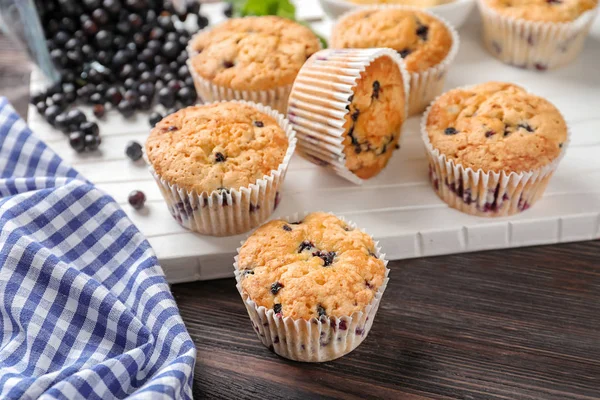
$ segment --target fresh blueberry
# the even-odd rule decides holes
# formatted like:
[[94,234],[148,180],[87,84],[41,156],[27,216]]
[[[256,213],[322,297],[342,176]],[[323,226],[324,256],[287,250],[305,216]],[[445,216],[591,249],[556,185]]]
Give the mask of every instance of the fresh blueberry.
[[98,136],[99,134],[99,128],[96,122],[87,121],[85,122],[84,122],[79,126],[79,130],[83,132],[86,136],[89,135]]
[[153,127],[159,122],[163,119],[163,117],[160,113],[156,112],[152,112],[154,113],[150,114],[149,121],[150,126]]
[[101,143],[101,139],[99,136],[91,135],[85,135],[84,139],[85,143],[85,150],[90,152],[95,151],[98,149]]
[[117,108],[120,113],[126,118],[128,118],[132,117],[135,111],[135,107],[133,103],[127,99],[123,99],[118,105]]
[[134,190],[129,194],[128,199],[129,204],[134,208],[134,209],[139,210],[143,208],[145,204],[146,198],[145,194],[141,191],[137,190]]
[[131,141],[127,144],[125,152],[128,158],[129,158],[133,161],[137,161],[141,159],[143,155],[143,151],[142,146],[137,142],[135,141]]
[[103,118],[105,115],[106,110],[104,105],[102,104],[95,104],[93,107],[93,113],[96,118]]

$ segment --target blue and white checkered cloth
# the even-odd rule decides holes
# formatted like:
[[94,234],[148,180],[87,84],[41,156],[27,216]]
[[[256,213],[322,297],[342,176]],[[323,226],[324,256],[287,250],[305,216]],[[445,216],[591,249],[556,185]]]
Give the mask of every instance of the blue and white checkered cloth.
[[111,197],[96,188],[33,135],[4,98],[0,98],[0,399],[45,399],[180,398],[192,398],[191,388],[196,350],[185,328],[162,271],[149,244]]

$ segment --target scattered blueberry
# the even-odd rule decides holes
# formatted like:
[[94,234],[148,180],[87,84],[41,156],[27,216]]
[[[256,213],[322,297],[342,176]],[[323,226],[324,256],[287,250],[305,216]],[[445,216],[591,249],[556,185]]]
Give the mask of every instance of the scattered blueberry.
[[444,133],[447,135],[454,135],[458,133],[458,131],[453,127],[449,127],[445,129]]
[[143,154],[142,146],[137,142],[135,141],[131,141],[127,144],[125,152],[128,158],[129,158],[133,161],[137,161],[142,158]]
[[89,135],[98,136],[99,134],[99,129],[98,125],[94,122],[87,121],[82,123],[79,127],[79,128],[86,136]]
[[176,99],[175,95],[172,91],[165,87],[161,89],[158,93],[158,102],[167,108],[173,107],[176,103]]
[[64,112],[58,115],[57,115],[54,121],[54,126],[58,129],[63,131],[64,132],[68,132],[70,124],[67,113]]
[[93,107],[93,113],[95,117],[100,119],[104,117],[105,115],[106,110],[104,105],[102,104],[95,104]]
[[276,305],[275,303],[273,309],[276,314],[280,314],[282,311],[282,305],[278,303]]
[[264,127],[264,123],[261,121],[254,121],[254,125],[257,127],[261,128]]
[[182,106],[189,106],[193,105],[196,101],[197,99],[197,95],[195,89],[187,87],[183,87],[177,94],[177,97],[179,101],[184,105]]
[[156,112],[152,112],[154,113],[150,114],[149,121],[150,126],[153,127],[159,122],[163,119],[163,117],[160,113]]
[[135,111],[135,109],[134,105],[131,101],[124,99],[119,103],[117,108],[120,113],[126,118],[128,118],[132,117]]
[[145,194],[141,191],[137,190],[134,190],[129,194],[128,199],[129,204],[134,208],[134,209],[139,210],[143,208],[145,204],[146,198]]
[[95,151],[98,149],[101,143],[101,139],[99,136],[93,135],[85,135],[84,139],[85,143],[85,150],[90,152]]
[[283,227],[282,227],[284,230],[289,232],[293,230],[292,229],[289,225],[283,225]]
[[87,120],[86,116],[85,115],[81,110],[77,109],[73,109],[68,112],[67,117],[70,125],[80,125]]
[[223,11],[224,15],[228,18],[232,18],[233,14],[233,5],[231,2],[227,2],[225,7]]
[[485,135],[486,138],[489,138],[496,134],[496,132],[492,130],[490,130],[486,132]]
[[56,117],[60,114],[62,110],[61,107],[60,107],[56,105],[52,105],[52,106],[47,107],[44,113],[44,117],[48,123],[49,123],[54,126]]

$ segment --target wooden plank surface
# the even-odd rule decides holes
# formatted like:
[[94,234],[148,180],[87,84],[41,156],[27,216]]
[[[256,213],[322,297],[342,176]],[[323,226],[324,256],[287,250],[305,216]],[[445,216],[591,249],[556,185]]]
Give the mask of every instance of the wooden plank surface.
[[198,349],[194,388],[195,398],[294,399],[330,398],[357,399],[421,399],[425,398],[490,399],[600,399],[600,242],[583,243],[408,260],[391,262],[390,281],[369,336],[354,352],[338,360],[322,364],[304,364],[284,360],[265,348],[256,337],[233,279],[175,285],[173,291],[187,327]]

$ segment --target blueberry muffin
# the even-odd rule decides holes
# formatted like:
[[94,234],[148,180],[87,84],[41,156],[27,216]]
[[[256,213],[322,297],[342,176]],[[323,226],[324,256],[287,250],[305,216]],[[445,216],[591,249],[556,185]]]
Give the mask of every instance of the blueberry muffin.
[[273,209],[279,182],[282,178],[295,144],[293,132],[282,115],[266,107],[250,103],[236,102],[223,102],[185,108],[167,116],[153,128],[146,142],[146,155],[152,171],[157,179],[173,216],[186,228],[209,234],[232,234],[244,232],[258,225],[270,215]]
[[531,21],[548,22],[568,22],[573,21],[586,12],[594,9],[598,4],[598,0],[497,0],[485,0],[486,5],[495,10],[500,14],[514,18]]
[[230,19],[213,28],[201,31],[192,38],[188,46],[189,66],[200,94],[205,101],[228,100],[239,98],[260,102],[285,112],[285,107],[290,88],[300,68],[309,57],[320,49],[320,40],[310,29],[291,20],[273,16],[262,16]]
[[324,50],[314,55],[302,69],[292,90],[288,116],[298,133],[300,153],[313,162],[329,167],[345,178],[357,183],[375,176],[383,170],[397,148],[402,126],[407,117],[408,77],[400,57],[391,49],[349,50]]
[[344,151],[346,158],[346,167],[361,179],[368,179],[376,175],[385,168],[394,151],[397,147],[402,125],[406,118],[405,109],[396,105],[401,104],[406,104],[403,76],[397,63],[389,57],[380,57],[370,64],[361,75],[349,99],[348,112],[345,116]]
[[[239,250],[236,266],[239,288],[260,338],[267,346],[272,345],[277,353],[285,357],[305,361],[324,361],[339,357],[351,351],[366,337],[387,281],[387,268],[372,238],[362,231],[332,215],[318,212],[310,214],[301,220],[276,220],[265,224],[249,237]],[[298,327],[293,331],[287,331],[279,326],[289,324]]]
[[[430,175],[435,191],[452,206],[476,215],[495,216],[510,215],[527,209],[540,198],[564,151],[568,136],[567,124],[556,107],[546,100],[529,93],[520,87],[509,83],[491,82],[470,87],[451,90],[437,98],[423,120],[423,134],[430,160]],[[455,172],[454,166],[460,170]]]
[[408,7],[373,7],[363,8],[343,16],[334,27],[331,38],[331,48],[392,48],[404,59],[407,70],[411,75],[411,88],[409,112],[411,115],[422,112],[435,96],[440,94],[444,83],[445,71],[457,51],[458,37],[454,30],[441,19],[428,12]]
[[520,68],[529,68],[541,71],[562,66],[571,62],[580,52],[598,7],[598,0],[478,0],[484,24],[484,42],[489,52],[502,61]]

